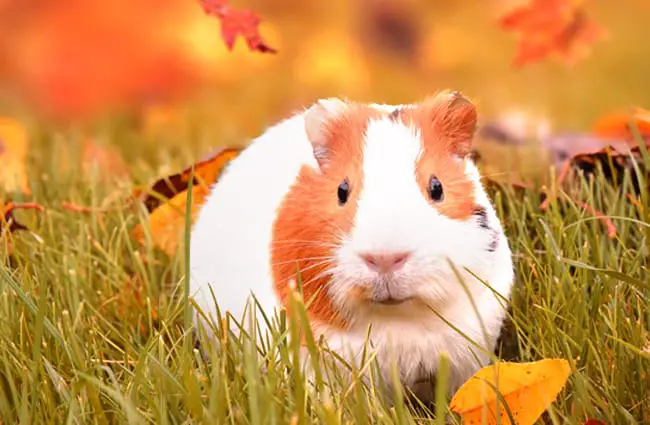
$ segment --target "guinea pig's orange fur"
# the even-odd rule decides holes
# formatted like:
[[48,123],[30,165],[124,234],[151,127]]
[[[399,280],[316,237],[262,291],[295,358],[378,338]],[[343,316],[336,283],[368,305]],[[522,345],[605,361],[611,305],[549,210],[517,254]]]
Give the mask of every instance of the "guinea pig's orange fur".
[[[443,202],[431,205],[448,218],[461,220],[469,218],[474,210],[473,184],[465,175],[465,164],[452,155],[464,156],[469,150],[476,122],[476,112],[472,104],[463,98],[455,99],[448,91],[426,99],[414,108],[404,108],[391,114],[362,104],[352,104],[325,127],[329,156],[328,165],[321,171],[304,166],[278,211],[274,229],[271,257],[274,288],[283,306],[288,307],[288,297],[293,289],[290,284],[300,270],[304,299],[309,303],[308,314],[310,321],[323,324],[330,328],[345,328],[347,320],[333,308],[331,299],[326,292],[330,277],[326,272],[334,261],[337,235],[348,233],[352,228],[356,210],[356,201],[363,184],[363,153],[364,133],[370,119],[388,117],[420,130],[423,152],[416,166],[417,179],[424,197],[429,201],[428,188],[430,175],[436,175],[446,188]],[[339,206],[336,194],[338,186],[347,176],[351,188],[348,202],[343,206]]]
[[[304,166],[278,211],[275,223],[271,259],[275,290],[283,306],[288,306],[287,298],[292,290],[288,282],[296,278],[299,269],[303,288],[303,295],[306,302],[310,302],[308,313],[310,320],[336,327],[345,327],[345,321],[332,307],[331,300],[325,291],[329,276],[323,273],[332,265],[337,234],[350,232],[356,212],[356,199],[362,188],[363,180],[363,136],[370,118],[378,117],[383,113],[366,105],[354,104],[337,118],[328,123],[325,129],[328,148],[328,166],[321,171]],[[337,188],[347,176],[351,188],[349,200],[342,208],[338,203]]]
[[417,179],[425,199],[429,200],[428,187],[430,178],[433,174],[440,180],[445,188],[444,199],[433,205],[440,213],[452,219],[463,220],[468,219],[474,211],[474,183],[465,176],[465,162],[457,159],[469,154],[477,120],[477,114],[474,105],[464,98],[444,93],[426,99],[415,108],[402,110],[394,119],[401,120],[405,125],[420,129],[422,148],[422,153],[416,166]]

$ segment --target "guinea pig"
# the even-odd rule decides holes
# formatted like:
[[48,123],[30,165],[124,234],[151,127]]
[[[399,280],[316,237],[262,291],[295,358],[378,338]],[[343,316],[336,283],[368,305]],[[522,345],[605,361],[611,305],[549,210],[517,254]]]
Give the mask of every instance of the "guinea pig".
[[369,338],[385,381],[390,381],[392,361],[397,365],[400,380],[407,388],[436,373],[441,353],[449,357],[451,393],[489,361],[502,326],[514,278],[512,256],[502,225],[481,183],[480,173],[469,155],[477,125],[476,105],[458,92],[442,91],[417,103],[401,105],[367,104],[332,98],[322,100],[271,127],[253,141],[226,167],[199,211],[190,236],[190,295],[207,317],[216,318],[216,304],[239,320],[253,293],[265,313],[286,307],[299,270],[304,299],[311,300],[307,310],[309,325],[316,337],[323,337],[332,350],[357,360]]

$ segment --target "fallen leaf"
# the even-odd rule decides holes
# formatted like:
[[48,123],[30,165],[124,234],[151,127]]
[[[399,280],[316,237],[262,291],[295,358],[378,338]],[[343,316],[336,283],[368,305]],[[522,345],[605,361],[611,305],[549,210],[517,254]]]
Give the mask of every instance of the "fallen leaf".
[[499,24],[502,29],[519,33],[518,38],[517,52],[514,60],[514,65],[520,67],[535,62],[552,55],[558,56],[566,65],[573,65],[589,53],[591,45],[605,37],[606,31],[599,24],[588,18],[583,8],[585,1],[555,0],[531,0],[529,4],[515,8],[500,19]]
[[630,110],[613,111],[600,117],[593,125],[593,134],[599,137],[606,138],[613,138],[622,139],[627,141],[631,141],[636,144],[633,140],[633,133],[630,128],[630,123],[634,123],[642,137],[650,138],[650,111],[639,107],[635,107]]
[[276,53],[277,51],[266,43],[261,36],[258,29],[261,19],[257,14],[249,10],[236,9],[230,6],[227,0],[199,0],[205,13],[209,15],[215,16],[220,20],[222,37],[228,49],[232,50],[237,37],[241,35],[246,41],[249,50],[264,53]]
[[18,230],[26,230],[27,227],[18,222],[13,215],[16,210],[25,209],[44,211],[44,207],[41,205],[34,202],[22,203],[7,202],[4,206],[0,200],[0,211],[2,211],[2,221],[0,221],[0,231],[8,228],[9,232],[14,232]]
[[28,137],[25,128],[18,122],[12,119],[0,117],[0,185],[8,192],[15,192],[19,191],[25,194],[30,194],[31,192],[28,182],[26,163],[28,151]]
[[[638,194],[643,190],[649,190],[641,186],[641,181],[634,171],[634,161],[636,161],[642,173],[646,174],[646,180],[650,175],[650,170],[645,169],[641,151],[639,147],[631,147],[627,144],[613,146],[609,144],[600,150],[575,155],[564,162],[557,178],[555,186],[559,188],[563,187],[568,180],[574,180],[581,172],[586,178],[601,170],[605,178],[613,184],[620,184],[624,171],[629,169],[633,189]],[[601,212],[581,201],[575,201],[581,206],[604,223],[609,237],[614,238],[617,234],[616,227],[611,220]],[[540,210],[546,210],[551,200],[555,198],[555,194],[550,194],[540,205]]]
[[[191,167],[181,172],[155,182],[149,191],[135,190],[132,197],[142,202],[150,213],[148,223],[153,244],[172,257],[176,252],[185,227],[185,210],[190,183]],[[190,215],[192,222],[209,191],[210,185],[216,181],[228,162],[237,156],[242,150],[235,148],[229,148],[219,150],[205,159],[195,164],[194,179],[192,185],[192,202]],[[145,230],[139,223],[132,231],[132,237],[141,244],[145,244]]]
[[14,215],[15,211],[29,209],[31,210],[44,211],[44,207],[41,205],[33,202],[25,203],[19,203],[9,202],[4,204],[0,200],[0,236],[4,236],[3,247],[4,252],[10,257],[12,252],[11,235],[15,232],[21,230],[27,230],[27,227],[25,226],[16,219]]
[[[138,189],[134,190],[133,197],[143,202],[150,213],[163,202],[184,191],[189,187],[189,181],[192,167],[189,167],[178,173],[158,180],[147,190]],[[222,171],[224,166],[231,160],[238,156],[242,149],[240,148],[220,148],[205,157],[205,158],[194,164],[194,177],[193,186],[200,185],[208,185],[216,181]]]
[[500,416],[502,424],[512,424],[501,401],[499,401],[499,412],[496,411],[497,395],[489,384],[495,386],[507,404],[515,420],[517,425],[532,425],[556,398],[564,386],[570,374],[571,370],[569,363],[563,359],[544,359],[536,362],[522,363],[501,362],[483,368],[461,386],[450,402],[450,409],[454,412],[460,414],[464,424],[482,424],[482,415],[485,413],[488,425],[496,424],[496,415]]

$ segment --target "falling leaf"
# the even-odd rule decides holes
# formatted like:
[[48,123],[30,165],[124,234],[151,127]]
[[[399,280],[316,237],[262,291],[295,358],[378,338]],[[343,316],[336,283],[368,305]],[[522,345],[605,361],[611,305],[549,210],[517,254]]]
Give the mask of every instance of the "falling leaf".
[[450,402],[450,409],[454,412],[460,414],[464,424],[482,424],[482,414],[487,415],[487,424],[496,424],[496,415],[501,416],[501,424],[512,424],[501,401],[499,401],[499,413],[496,412],[497,396],[490,384],[496,387],[508,406],[515,420],[517,425],[532,425],[556,398],[564,386],[570,374],[571,370],[569,363],[563,359],[544,359],[539,361],[530,363],[520,363],[500,362],[483,368],[461,386]]
[[262,19],[255,13],[249,10],[236,9],[230,6],[226,0],[199,0],[205,13],[209,15],[215,16],[220,20],[222,37],[226,45],[229,49],[233,48],[237,37],[241,35],[246,41],[249,50],[264,53],[276,53],[275,49],[266,44],[259,32],[258,27]]
[[587,56],[592,45],[606,36],[606,30],[587,16],[583,6],[584,1],[556,0],[531,0],[529,4],[515,8],[498,21],[502,29],[519,33],[517,51],[513,64],[518,67],[535,62],[552,55],[559,57],[566,65],[572,65]]
[[[142,202],[150,213],[148,221],[153,244],[172,257],[175,254],[185,226],[186,205],[191,172],[191,167],[183,171],[155,182],[149,191],[135,190],[132,196]],[[192,202],[190,215],[192,222],[209,191],[209,186],[217,180],[227,163],[238,155],[241,150],[233,148],[219,150],[206,159],[195,164],[194,175],[192,186]],[[145,244],[145,237],[144,228],[138,224],[132,231],[132,237],[141,244]]]
[[6,192],[15,192],[20,191],[26,194],[30,194],[30,189],[27,176],[26,162],[28,151],[28,138],[26,130],[21,124],[14,120],[0,117],[0,184]]

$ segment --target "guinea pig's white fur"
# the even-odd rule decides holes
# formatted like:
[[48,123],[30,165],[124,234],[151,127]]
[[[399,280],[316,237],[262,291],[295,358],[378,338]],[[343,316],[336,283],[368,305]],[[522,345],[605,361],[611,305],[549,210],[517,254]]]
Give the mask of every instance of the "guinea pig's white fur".
[[[385,379],[390,379],[390,354],[394,353],[402,383],[413,387],[416,381],[436,371],[440,354],[445,353],[450,357],[452,393],[490,359],[488,355],[443,321],[438,314],[487,351],[493,350],[505,316],[504,302],[494,291],[508,299],[513,281],[513,266],[509,246],[497,216],[481,184],[478,170],[469,158],[462,158],[467,179],[473,182],[475,204],[485,208],[489,230],[481,226],[475,217],[465,220],[453,220],[439,213],[424,198],[415,180],[415,163],[422,153],[419,129],[385,118],[370,120],[365,133],[363,147],[363,183],[351,232],[341,240],[330,275],[328,294],[349,321],[344,330],[324,323],[313,323],[315,333],[325,336],[329,346],[347,358],[358,359],[371,324],[371,340]],[[222,313],[226,310],[239,320],[252,292],[265,311],[270,313],[280,304],[274,291],[270,256],[273,226],[277,211],[303,166],[320,167],[305,129],[305,114],[309,111],[303,111],[270,127],[227,166],[199,212],[191,234],[191,295],[205,314],[215,314],[215,308],[208,284],[212,288]],[[349,304],[347,294],[356,281],[368,281],[372,273],[357,254],[372,249],[408,250],[412,253],[392,289],[394,296],[419,296],[429,304],[407,301],[400,305]],[[455,263],[471,296],[471,300],[446,260]],[[372,105],[376,109],[391,111],[401,105]],[[463,267],[482,278],[490,287],[472,277]],[[328,108],[338,108],[337,103],[320,102]]]

